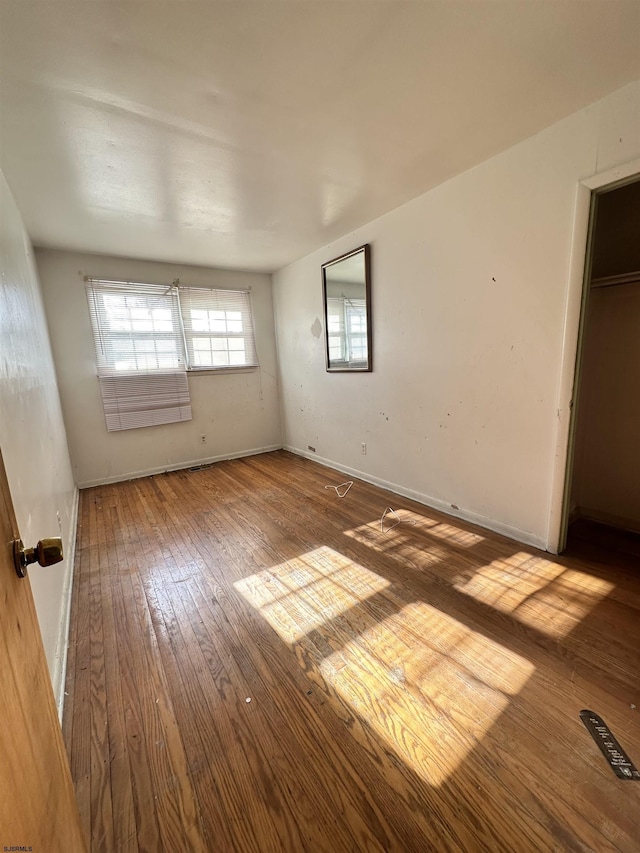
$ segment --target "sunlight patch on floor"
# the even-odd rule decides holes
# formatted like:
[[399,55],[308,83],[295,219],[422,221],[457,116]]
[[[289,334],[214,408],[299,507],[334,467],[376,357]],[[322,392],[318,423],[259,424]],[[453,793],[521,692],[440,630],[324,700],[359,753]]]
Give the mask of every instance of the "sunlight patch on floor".
[[481,635],[423,601],[406,606],[344,644],[339,652],[319,662],[320,671],[349,707],[384,739],[398,756],[431,785],[439,786],[450,777],[496,722],[513,697],[522,690],[535,668],[528,660]]
[[[484,537],[480,535],[444,522],[439,522],[406,509],[398,509],[389,514],[382,525],[380,518],[343,532],[343,533],[369,545],[375,542],[380,546],[379,550],[386,550],[387,545],[396,545],[398,535],[402,536],[406,539],[419,530],[428,537],[434,537],[449,545],[453,544],[459,547],[470,548],[484,541]],[[424,550],[424,539],[419,543]]]
[[565,636],[576,627],[595,606],[611,592],[613,585],[589,574],[569,569],[551,561],[534,556],[526,552],[518,552],[508,558],[497,560],[475,571],[472,577],[454,583],[454,587],[463,593],[502,612],[510,614],[519,621],[553,637],[560,638]]
[[448,544],[453,544],[457,546],[466,548],[474,546],[486,540],[484,536],[461,528],[453,524],[443,522],[439,522],[408,510],[400,510],[401,516],[407,522],[414,521],[417,528],[426,532],[429,536],[433,536],[444,541]]
[[389,586],[388,581],[330,548],[323,546],[301,556],[238,581],[233,585],[247,601],[260,612],[282,639],[291,644]]
[[[410,602],[384,578],[330,548],[322,547],[236,582],[234,586],[249,603],[260,612],[283,640],[296,648],[305,662],[314,661],[322,677],[354,716],[353,736],[366,742],[372,729],[400,759],[432,786],[441,786],[489,734],[513,698],[521,691],[536,668],[530,661],[423,601]],[[526,598],[508,599],[514,608],[524,605]],[[497,589],[494,597],[499,609],[501,599]]]
[[436,545],[425,547],[425,543],[417,540],[413,527],[396,526],[389,534],[380,534],[380,521],[368,524],[343,532],[346,536],[350,537],[367,546],[376,552],[400,561],[404,567],[418,569],[427,569],[432,565],[438,565],[449,556],[445,549]]

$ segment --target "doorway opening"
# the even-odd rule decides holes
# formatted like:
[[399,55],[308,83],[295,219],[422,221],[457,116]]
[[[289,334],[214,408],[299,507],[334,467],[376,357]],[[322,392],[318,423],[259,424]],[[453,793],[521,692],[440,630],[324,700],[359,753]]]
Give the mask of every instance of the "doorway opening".
[[573,398],[574,402],[565,485],[563,524],[567,550],[581,549],[586,543],[640,555],[640,175],[592,192],[580,329]]

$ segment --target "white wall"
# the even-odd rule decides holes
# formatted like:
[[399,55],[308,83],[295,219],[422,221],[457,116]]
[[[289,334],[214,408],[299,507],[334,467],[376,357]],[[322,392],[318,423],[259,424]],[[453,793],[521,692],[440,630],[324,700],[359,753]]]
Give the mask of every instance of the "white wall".
[[[312,444],[320,458],[424,501],[542,547],[548,546],[552,491],[559,421],[566,422],[568,400],[558,400],[578,182],[640,156],[640,81],[583,110],[424,195],[276,273],[274,283],[285,446],[304,454]],[[373,374],[326,374],[322,341],[316,321],[322,319],[320,264],[368,241],[372,246]],[[360,441],[367,441],[367,456],[360,455]]]
[[48,568],[35,565],[28,568],[30,581],[54,690],[59,704],[62,696],[68,625],[68,609],[75,534],[76,492],[72,475],[40,289],[31,245],[5,179],[0,172],[0,442],[21,536],[26,546],[33,546],[41,537],[61,535],[66,556],[62,563]]
[[[281,446],[280,419],[272,301],[271,276],[49,250],[38,250],[37,255],[70,452],[76,483],[81,487],[268,449]],[[257,347],[261,368],[237,372],[189,374],[193,421],[108,433],[106,427],[96,373],[95,354],[85,291],[84,277],[169,284],[178,277],[184,285],[211,286],[232,289],[251,289]],[[207,444],[200,444],[200,434],[207,434]]]

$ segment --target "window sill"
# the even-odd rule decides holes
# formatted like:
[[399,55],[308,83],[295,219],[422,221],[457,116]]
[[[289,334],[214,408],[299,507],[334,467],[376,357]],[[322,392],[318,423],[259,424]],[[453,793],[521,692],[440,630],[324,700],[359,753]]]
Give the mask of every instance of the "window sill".
[[229,366],[213,368],[188,368],[186,372],[189,377],[200,375],[209,375],[233,373],[246,373],[253,372],[259,369],[259,365],[251,365],[249,366]]

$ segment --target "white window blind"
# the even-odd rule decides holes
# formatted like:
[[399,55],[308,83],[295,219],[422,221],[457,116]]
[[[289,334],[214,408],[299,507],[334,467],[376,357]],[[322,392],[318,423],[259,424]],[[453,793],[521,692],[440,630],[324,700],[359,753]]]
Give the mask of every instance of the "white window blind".
[[191,420],[192,416],[189,391],[186,372],[181,373],[133,376],[129,375],[120,377],[112,376],[99,378],[107,427],[108,431],[114,431]]
[[249,291],[241,291],[179,287],[179,297],[189,366],[191,370],[258,366]]
[[98,373],[108,431],[127,429],[192,419],[186,369],[186,364],[178,298],[174,287],[117,282],[90,281],[87,285],[88,302],[95,343]]

